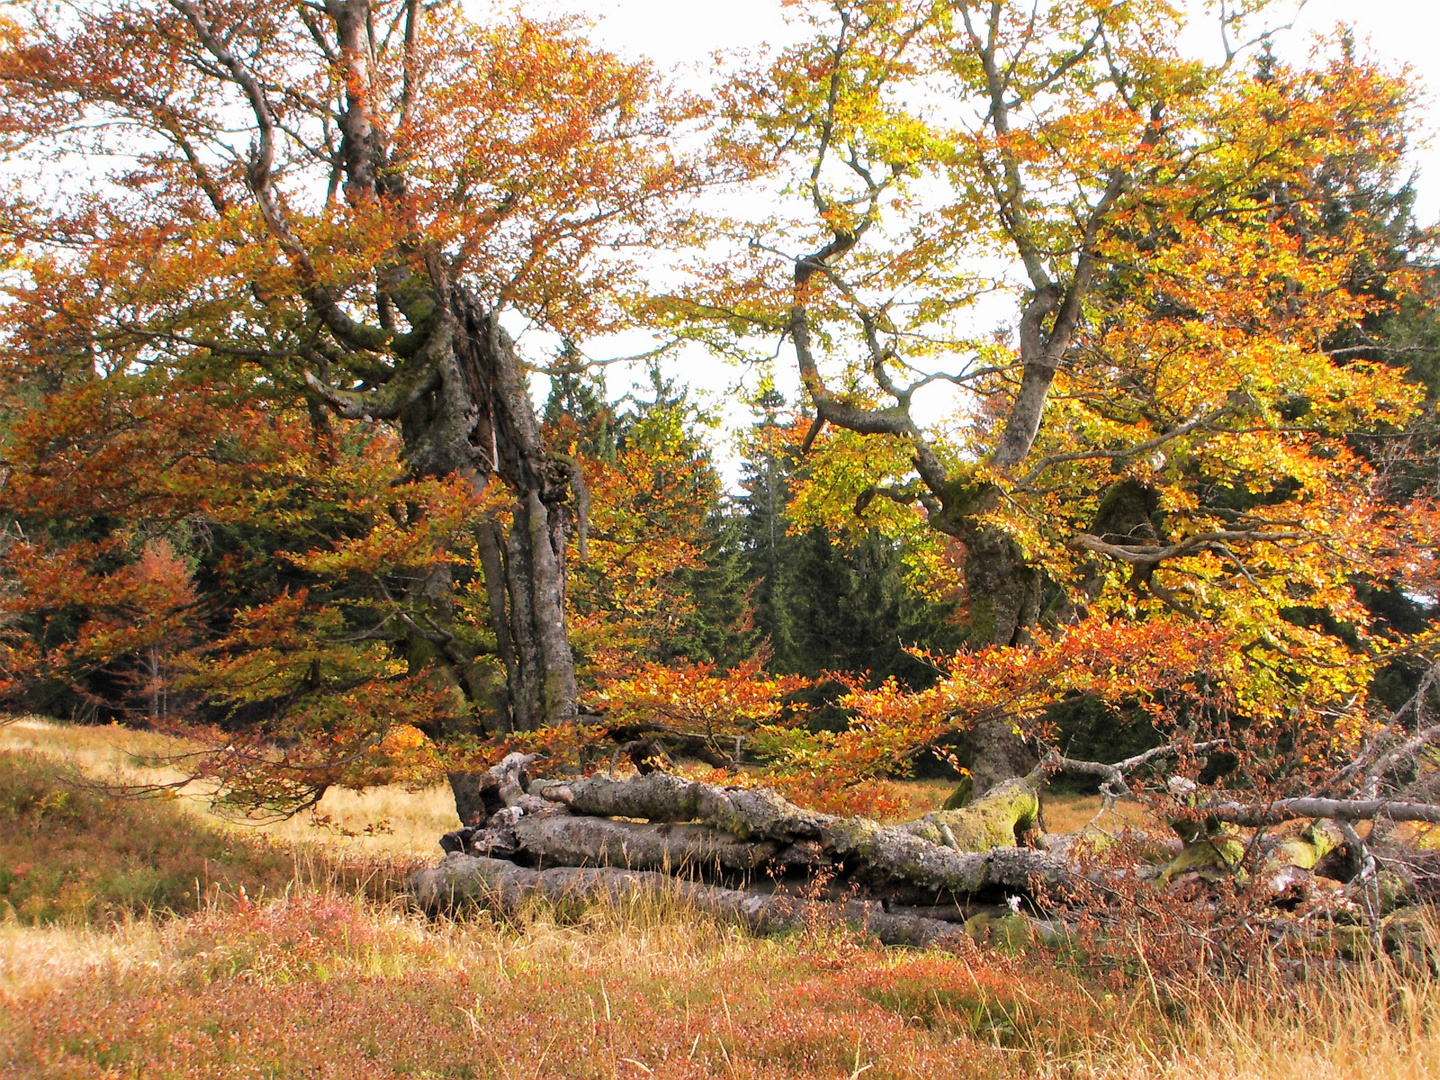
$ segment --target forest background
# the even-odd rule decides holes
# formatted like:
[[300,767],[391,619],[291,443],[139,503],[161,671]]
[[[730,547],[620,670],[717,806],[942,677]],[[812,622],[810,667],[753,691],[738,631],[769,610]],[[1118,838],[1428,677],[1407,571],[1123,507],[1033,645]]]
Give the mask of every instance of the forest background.
[[[1241,725],[1268,749],[1266,783],[1308,783],[1418,693],[1430,670],[1431,236],[1417,219],[1406,154],[1415,138],[1414,93],[1342,32],[1293,65],[1268,45],[1263,19],[1221,6],[1235,55],[1194,69],[1159,29],[1175,20],[1164,6],[1058,5],[1047,37],[994,11],[990,49],[1007,32],[1054,66],[1026,89],[1016,82],[984,112],[974,161],[942,151],[918,88],[915,102],[887,97],[890,82],[954,77],[973,90],[958,23],[940,35],[903,6],[818,8],[789,49],[715,90],[716,103],[657,93],[655,75],[583,45],[584,29],[523,21],[426,40],[410,6],[392,14],[403,38],[389,130],[345,37],[364,30],[337,5],[333,49],[351,72],[293,69],[338,96],[331,106],[284,80],[306,47],[281,24],[254,37],[248,62],[213,27],[228,16],[175,5],[199,58],[179,62],[125,23],[143,78],[128,80],[96,43],[124,39],[113,20],[152,18],[96,8],[94,26],[36,14],[10,31],[8,136],[18,165],[8,211],[7,688],[18,706],[82,720],[183,724],[214,748],[194,762],[241,809],[293,813],[333,786],[430,776],[522,747],[592,767],[623,735],[675,738],[714,769],[761,763],[816,800],[858,797],[858,783],[985,759],[984,787],[1026,766],[1012,740],[1024,734],[1110,758],[1166,736]],[[750,419],[737,436],[738,486],[727,491],[713,458],[715,418],[661,349],[645,363],[649,381],[617,398],[601,353],[616,327],[656,324],[758,373],[736,381]],[[814,219],[746,220],[747,200],[808,190]],[[478,365],[488,388],[466,411],[443,394],[443,363]],[[425,85],[406,57],[465,65],[465,95]],[[256,141],[248,151],[218,136],[230,109],[249,104]],[[998,331],[951,319],[1010,293],[1008,321]],[[948,425],[909,411],[914,391],[942,380]],[[267,94],[318,127],[328,175],[303,131],[277,122]],[[433,159],[408,181],[388,140],[413,137]],[[463,344],[418,289],[421,269],[464,327]],[[1007,92],[1036,114],[1030,146],[1010,131]],[[524,109],[571,108],[558,143]],[[182,88],[199,72],[194,116],[147,83]],[[665,273],[607,252],[684,253]],[[506,128],[505,140],[456,150],[455,132]],[[937,211],[921,206],[941,176],[963,194]],[[963,371],[937,374],[921,358],[968,350]],[[113,133],[159,137],[153,151],[106,147]],[[95,185],[46,183],[123,159]],[[301,180],[327,190],[318,212],[298,208]],[[273,32],[282,68],[254,77]],[[406,128],[418,101],[436,109],[426,128]],[[986,207],[975,176],[1005,176]],[[994,229],[1001,249],[965,246]]]

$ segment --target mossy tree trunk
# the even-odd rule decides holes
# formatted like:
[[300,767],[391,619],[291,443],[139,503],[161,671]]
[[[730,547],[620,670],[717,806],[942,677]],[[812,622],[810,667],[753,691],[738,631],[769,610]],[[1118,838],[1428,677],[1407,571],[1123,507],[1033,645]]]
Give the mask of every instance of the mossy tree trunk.
[[493,514],[479,522],[477,536],[496,655],[505,673],[503,700],[493,703],[478,665],[480,650],[464,644],[454,632],[449,576],[440,568],[427,581],[429,619],[409,619],[413,655],[437,660],[472,707],[492,713],[488,725],[503,730],[531,730],[575,714],[577,697],[573,657],[567,639],[565,612],[566,545],[577,494],[584,494],[577,469],[565,457],[547,452],[529,393],[525,369],[498,317],[460,287],[442,290],[404,274],[392,286],[391,301],[403,310],[417,343],[406,364],[378,390],[360,393],[343,391],[312,375],[311,386],[344,417],[395,420],[402,434],[404,459],[414,476],[463,476],[479,495],[495,476],[512,492],[508,528]]

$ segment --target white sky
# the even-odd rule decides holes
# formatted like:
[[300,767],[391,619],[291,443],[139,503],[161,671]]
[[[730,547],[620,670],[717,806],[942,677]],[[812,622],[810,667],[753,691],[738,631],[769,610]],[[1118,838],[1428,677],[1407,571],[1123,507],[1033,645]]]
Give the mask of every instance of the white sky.
[[[623,55],[650,57],[662,70],[679,72],[683,81],[708,85],[714,52],[784,45],[803,37],[804,28],[787,24],[781,0],[735,0],[677,3],[672,0],[521,0],[521,9],[537,14],[577,14],[594,22],[593,37]],[[1436,138],[1436,96],[1440,91],[1440,3],[1431,0],[1291,0],[1276,3],[1269,18],[1272,25],[1294,24],[1275,37],[1276,50],[1284,59],[1303,60],[1315,34],[1327,34],[1342,22],[1353,26],[1357,39],[1381,59],[1409,67],[1422,96],[1417,110],[1428,138],[1412,152],[1417,171],[1418,215],[1423,224],[1440,218],[1440,138]],[[750,411],[736,399],[734,389],[742,374],[696,348],[680,356],[670,368],[719,409],[729,430],[750,423]],[[1206,19],[1206,0],[1174,0],[1192,13],[1187,45],[1198,54],[1221,50],[1216,22]],[[633,354],[645,346],[635,339],[612,344],[609,355]],[[737,477],[735,460],[722,448],[719,463],[732,487]],[[617,369],[609,375],[611,393],[624,393],[627,378]],[[793,401],[799,388],[791,379],[780,387]],[[597,344],[588,351],[595,356],[606,355],[607,347]],[[784,362],[777,366],[777,377],[787,375]]]
[[[621,54],[649,56],[663,70],[686,69],[704,77],[717,50],[748,49],[767,45],[782,46],[801,37],[804,29],[788,26],[781,0],[727,0],[721,3],[676,3],[671,0],[524,0],[522,9],[548,13],[573,13],[594,20],[594,35]],[[1433,138],[1436,94],[1440,92],[1440,4],[1432,0],[1278,0],[1269,19],[1273,25],[1294,24],[1276,36],[1277,51],[1287,58],[1302,59],[1316,33],[1328,33],[1341,23],[1352,25],[1360,42],[1368,43],[1376,56],[1408,66],[1424,95],[1420,112],[1429,116]],[[1415,162],[1421,171],[1420,196],[1422,221],[1440,217],[1440,145],[1416,148]],[[1213,20],[1206,20],[1204,0],[1175,0],[1181,8],[1191,12],[1190,43],[1193,50],[1220,49]]]

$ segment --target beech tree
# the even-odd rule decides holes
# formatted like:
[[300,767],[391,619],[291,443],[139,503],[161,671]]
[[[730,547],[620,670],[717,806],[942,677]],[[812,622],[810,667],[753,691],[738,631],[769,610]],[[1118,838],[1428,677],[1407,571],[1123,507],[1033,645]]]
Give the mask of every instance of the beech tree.
[[[528,729],[575,714],[577,686],[564,618],[566,542],[584,502],[582,473],[563,447],[547,446],[528,393],[531,370],[502,322],[580,336],[623,323],[624,293],[633,273],[624,251],[684,230],[672,207],[698,174],[670,148],[690,106],[660,89],[654,73],[594,48],[569,25],[515,17],[488,26],[471,21],[458,7],[407,0],[336,0],[256,5],[217,0],[118,0],[71,9],[39,3],[11,9],[0,27],[0,138],[19,175],[4,204],[9,299],[4,310],[6,354],[26,371],[32,400],[59,402],[78,385],[150,372],[152,391],[167,378],[222,384],[240,400],[307,407],[317,440],[334,439],[333,420],[394,425],[410,479],[458,479],[485,508],[474,533],[489,599],[489,618],[508,693],[490,727]],[[487,701],[475,646],[454,631],[450,560],[438,559],[401,605],[411,663],[443,671],[461,709]]]
[[[1254,63],[1238,16],[1221,20],[1225,57],[1207,64],[1179,52],[1180,16],[1163,2],[923,3],[837,0],[807,7],[814,35],[728,88],[729,139],[771,166],[774,216],[736,228],[735,254],[682,299],[682,311],[728,335],[778,334],[786,343],[814,412],[809,489],[797,495],[800,525],[864,515],[899,532],[922,526],[961,541],[972,648],[1027,646],[1041,626],[1170,615],[1227,628],[1246,663],[1247,707],[1265,713],[1300,686],[1317,701],[1343,702],[1365,692],[1371,660],[1294,611],[1302,604],[1363,633],[1369,621],[1352,588],[1361,574],[1384,575],[1392,541],[1371,469],[1356,457],[1346,434],[1406,422],[1420,395],[1396,370],[1326,349],[1383,305],[1381,297],[1345,287],[1365,264],[1376,227],[1362,204],[1335,221],[1336,184],[1395,188],[1408,126],[1404,84],[1347,52],[1305,69]],[[1033,765],[1005,719],[974,732],[981,787]],[[998,295],[1015,300],[1001,331],[974,326]],[[951,396],[947,420],[923,423],[921,406],[942,387]]]

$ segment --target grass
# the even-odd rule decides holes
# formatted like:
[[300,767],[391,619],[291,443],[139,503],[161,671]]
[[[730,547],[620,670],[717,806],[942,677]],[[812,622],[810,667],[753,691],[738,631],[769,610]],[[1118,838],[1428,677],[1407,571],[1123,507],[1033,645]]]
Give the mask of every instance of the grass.
[[[977,947],[958,953],[880,949],[836,927],[815,926],[784,938],[758,940],[663,897],[594,906],[564,918],[540,906],[512,920],[426,921],[377,890],[355,887],[367,872],[390,881],[399,860],[433,847],[439,810],[434,793],[371,792],[340,808],[354,826],[382,807],[393,832],[316,845],[313,830],[242,831],[208,815],[199,799],[115,805],[63,781],[66,761],[96,773],[125,767],[129,736],[116,730],[13,727],[0,731],[0,811],[4,867],[19,853],[53,874],[78,836],[88,857],[64,863],[94,899],[72,910],[27,917],[17,904],[0,926],[0,1075],[11,1077],[184,1077],[761,1078],[1275,1078],[1440,1078],[1440,989],[1433,978],[1377,964],[1298,984],[1264,968],[1242,983],[1158,986],[1143,977],[1103,984],[1038,955],[1009,955]],[[176,877],[197,858],[213,884],[166,901],[104,867],[145,866]],[[58,811],[36,808],[61,790],[77,801]],[[216,843],[229,861],[207,862]]]
[[395,908],[319,888],[260,904],[218,903],[184,919],[131,921],[108,929],[5,927],[0,936],[0,1070],[6,1077],[517,1077],[978,1078],[1054,1077],[1427,1078],[1440,1074],[1440,996],[1430,979],[1404,980],[1387,967],[1365,968],[1312,987],[1265,981],[1227,988],[1200,981],[1160,1001],[1143,982],[1107,992],[1031,958],[879,949],[822,926],[780,940],[755,940],[714,921],[654,900],[589,909],[579,920],[559,921],[542,908],[512,922],[428,923]]
[[19,923],[104,922],[156,912],[192,912],[203,905],[205,894],[218,890],[255,896],[284,889],[293,876],[291,856],[278,845],[257,837],[239,837],[196,821],[166,800],[118,801],[85,784],[79,770],[30,752],[0,754],[0,908]]
[[[347,860],[438,856],[438,836],[460,825],[448,785],[440,784],[414,791],[399,787],[379,787],[360,792],[331,789],[322,799],[315,816],[304,815],[282,822],[259,825],[238,822],[211,812],[206,791],[186,787],[174,806],[210,825],[240,835],[265,837],[287,848],[318,849]],[[188,748],[176,739],[114,726],[74,726],[27,716],[0,726],[0,751],[27,751],[64,761],[93,780],[139,783],[170,783],[184,778],[178,770],[144,765],[182,753]]]

